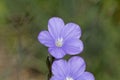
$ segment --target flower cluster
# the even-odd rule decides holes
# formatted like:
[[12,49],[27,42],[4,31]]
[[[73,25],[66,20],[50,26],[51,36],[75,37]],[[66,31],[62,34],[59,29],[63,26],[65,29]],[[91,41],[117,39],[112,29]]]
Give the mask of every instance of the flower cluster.
[[87,72],[85,71],[86,65],[84,60],[83,59],[83,58],[76,56],[69,59],[68,62],[65,60],[60,58],[63,58],[66,54],[71,55],[75,55],[81,53],[83,50],[83,43],[80,39],[81,35],[81,31],[80,26],[74,23],[69,23],[65,25],[63,20],[62,19],[57,17],[55,17],[51,18],[48,22],[48,31],[43,31],[39,33],[38,38],[39,42],[47,47],[48,47],[48,51],[53,57],[57,59],[58,60],[55,60],[52,64],[52,70],[51,68],[53,76],[49,79],[52,80],[95,80],[93,75],[91,74],[93,73]]

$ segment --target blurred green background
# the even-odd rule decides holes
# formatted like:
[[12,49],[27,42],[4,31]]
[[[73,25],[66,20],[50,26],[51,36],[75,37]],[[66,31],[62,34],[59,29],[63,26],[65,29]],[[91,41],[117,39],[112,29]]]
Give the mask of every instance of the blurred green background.
[[84,50],[82,54],[79,55],[83,57],[84,57],[85,60],[87,64],[87,71],[89,71],[93,73],[96,79],[97,80],[120,80],[120,0],[0,0],[0,80],[46,80],[48,72],[48,70],[46,64],[46,58],[48,54],[47,48],[42,45],[38,42],[37,37],[40,31],[45,29],[46,31],[49,18],[53,17],[55,16],[60,17],[66,22],[64,23],[72,22],[76,23],[80,25],[82,30],[82,36],[81,38],[84,43]]

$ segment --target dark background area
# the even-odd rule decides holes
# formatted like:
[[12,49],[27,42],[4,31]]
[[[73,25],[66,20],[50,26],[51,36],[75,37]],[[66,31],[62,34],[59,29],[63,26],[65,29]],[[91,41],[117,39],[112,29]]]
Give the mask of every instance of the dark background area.
[[46,58],[48,54],[47,48],[39,43],[37,39],[38,34],[42,30],[47,30],[47,26],[49,18],[56,16],[61,18],[66,22],[64,23],[73,22],[80,25],[82,30],[82,36],[81,38],[84,43],[84,50],[80,56],[81,56],[85,59],[87,66],[87,71],[89,71],[93,73],[96,79],[97,80],[120,80],[120,0],[0,0],[0,80],[46,80],[48,72],[48,70],[46,64]]

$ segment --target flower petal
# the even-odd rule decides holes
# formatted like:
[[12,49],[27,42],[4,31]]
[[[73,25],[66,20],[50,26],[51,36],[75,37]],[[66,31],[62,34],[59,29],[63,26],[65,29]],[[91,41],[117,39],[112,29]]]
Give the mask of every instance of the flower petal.
[[52,80],[60,80],[54,76],[53,76],[49,79]]
[[52,47],[56,45],[54,45],[54,40],[53,39],[50,35],[48,31],[43,31],[39,33],[38,38],[39,42],[48,47]]
[[67,68],[67,61],[60,59],[61,60],[57,60],[53,62],[52,67],[52,72],[54,76],[60,79],[63,78],[63,80],[66,76],[68,71]]
[[52,80],[64,80],[63,77],[59,77],[53,76],[49,79]]
[[64,22],[61,18],[55,17],[51,18],[48,22],[48,29],[51,35],[54,39],[59,37],[59,35],[64,26]]
[[49,48],[49,50],[48,50],[50,54],[54,57],[58,59],[64,57],[65,53],[62,49],[62,48],[55,47],[53,48]]
[[80,25],[78,25],[74,23],[68,23],[68,25],[67,23],[61,32],[61,36],[66,40],[66,39],[75,38],[79,39],[81,35],[81,30],[79,26]]
[[81,40],[77,39],[71,39],[66,41],[65,40],[63,47],[64,51],[68,54],[73,55],[81,53],[83,50],[83,44]]
[[82,74],[84,73],[86,66],[85,62],[84,62],[83,58],[76,56],[71,58],[70,58],[68,62],[69,68],[70,71],[69,76],[73,77],[74,79],[78,77]]
[[95,80],[95,78],[92,73],[88,72],[84,72],[80,77],[75,80]]

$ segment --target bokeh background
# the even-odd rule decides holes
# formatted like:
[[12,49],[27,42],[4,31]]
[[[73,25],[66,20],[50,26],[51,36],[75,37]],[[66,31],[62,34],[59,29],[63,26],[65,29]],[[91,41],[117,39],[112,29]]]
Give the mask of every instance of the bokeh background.
[[54,16],[60,17],[66,22],[64,23],[72,22],[76,23],[80,25],[82,30],[82,36],[81,38],[84,43],[84,50],[80,56],[82,56],[85,60],[87,64],[87,71],[89,71],[93,73],[96,79],[97,80],[120,80],[120,0],[0,0],[0,80],[46,80],[47,78],[48,70],[46,64],[46,58],[48,54],[47,48],[42,45],[38,42],[37,37],[40,31],[45,29],[46,31],[49,18],[53,17]]

